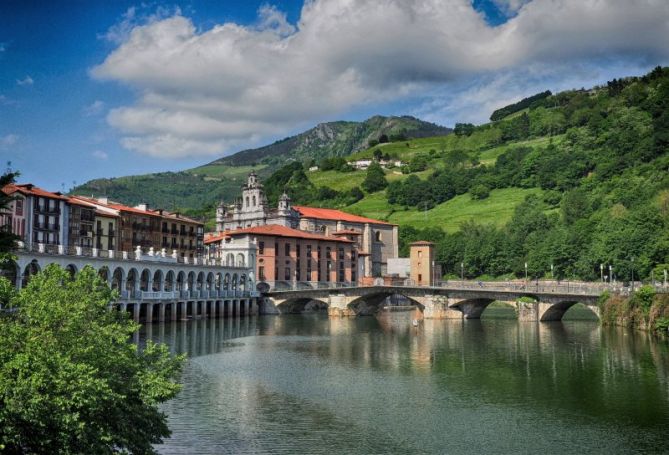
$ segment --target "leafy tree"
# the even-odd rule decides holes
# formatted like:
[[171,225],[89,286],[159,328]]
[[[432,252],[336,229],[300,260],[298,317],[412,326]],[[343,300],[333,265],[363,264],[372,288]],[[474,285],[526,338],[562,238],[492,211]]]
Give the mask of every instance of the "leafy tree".
[[378,163],[374,162],[368,167],[366,177],[362,184],[363,189],[369,193],[378,191],[383,189],[387,187],[388,183],[385,177],[385,173],[381,167]]
[[470,192],[472,199],[479,200],[486,199],[490,194],[490,188],[485,185],[481,184],[477,184],[470,189]]
[[474,132],[475,128],[474,124],[468,123],[456,123],[453,131],[455,135],[460,136],[469,136]]
[[[12,233],[10,224],[4,226],[0,226],[0,266],[4,266],[10,258],[9,251],[14,247],[15,243],[18,239],[18,237]],[[12,200],[12,196],[8,195],[2,191],[0,191],[0,212],[3,212],[7,210]],[[1,176],[0,177],[0,189],[4,188],[7,185],[13,183],[17,174],[9,172]]]
[[167,346],[150,343],[142,350],[127,340],[140,327],[123,313],[108,310],[108,303],[114,299],[113,293],[92,268],[86,267],[73,279],[69,273],[55,265],[51,265],[31,280],[28,286],[11,300],[18,311],[0,318],[0,446],[3,453],[32,453],[36,454],[79,453],[109,454],[114,453],[156,453],[152,446],[170,434],[165,416],[156,405],[175,396],[181,387],[176,383],[184,358],[170,356]]

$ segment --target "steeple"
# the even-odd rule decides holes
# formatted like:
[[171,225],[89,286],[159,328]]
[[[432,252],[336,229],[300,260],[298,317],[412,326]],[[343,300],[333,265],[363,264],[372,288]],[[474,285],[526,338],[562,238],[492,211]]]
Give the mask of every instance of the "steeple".
[[280,196],[278,204],[278,210],[279,214],[285,216],[289,215],[291,208],[291,200],[287,193],[284,191],[282,195]]

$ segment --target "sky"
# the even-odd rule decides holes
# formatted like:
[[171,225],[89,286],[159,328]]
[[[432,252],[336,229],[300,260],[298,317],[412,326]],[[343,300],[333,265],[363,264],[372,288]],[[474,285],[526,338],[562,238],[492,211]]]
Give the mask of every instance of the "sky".
[[613,78],[642,74],[669,61],[669,0],[238,0],[166,2],[71,0],[64,1],[0,0],[0,165],[21,172],[20,180],[61,192],[94,178],[188,169],[246,148],[261,146],[329,120],[363,120],[373,115],[410,115],[446,126],[461,122],[485,123],[493,110],[546,89],[556,91],[600,85]]

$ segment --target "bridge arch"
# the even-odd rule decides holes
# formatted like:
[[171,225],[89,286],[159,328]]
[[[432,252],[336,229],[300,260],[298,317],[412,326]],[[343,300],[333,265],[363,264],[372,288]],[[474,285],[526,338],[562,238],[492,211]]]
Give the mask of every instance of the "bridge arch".
[[492,298],[471,298],[457,301],[457,302],[449,305],[450,308],[455,309],[463,313],[463,317],[466,319],[480,319],[482,314],[489,305],[496,300]]
[[199,291],[203,290],[204,288],[204,283],[205,279],[204,274],[203,272],[199,272],[197,276],[197,283],[196,290]]
[[26,265],[23,272],[22,287],[26,287],[30,281],[32,277],[41,271],[41,267],[36,259],[34,259]]
[[210,291],[214,289],[214,276],[213,272],[209,272],[207,275],[206,280],[206,290]]
[[230,290],[230,284],[231,278],[229,273],[226,273],[224,277],[223,285],[223,289],[226,291]]
[[185,290],[189,290],[189,291],[194,289],[195,279],[195,272],[191,271],[192,272],[189,272],[187,277],[186,288]]
[[375,292],[365,294],[352,300],[346,307],[357,316],[370,315],[374,314],[382,308],[386,306],[391,306],[386,304],[388,298],[401,298],[406,299],[407,304],[413,307],[415,307],[423,313],[425,306],[410,296],[405,295],[399,290],[382,290]]
[[[564,300],[566,301],[561,301],[551,304],[544,303],[540,305],[544,308],[540,308],[539,321],[542,322],[561,321],[565,314],[575,305],[579,304],[578,300]],[[600,317],[598,307],[590,305],[583,305],[599,318]]]
[[320,311],[327,311],[328,305],[326,300],[301,297],[288,299],[279,303],[276,307],[280,314],[295,314],[308,313]]

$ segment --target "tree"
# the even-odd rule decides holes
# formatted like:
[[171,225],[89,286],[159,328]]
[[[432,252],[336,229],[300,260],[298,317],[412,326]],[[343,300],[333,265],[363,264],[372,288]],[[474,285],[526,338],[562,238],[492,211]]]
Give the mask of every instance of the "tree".
[[91,267],[86,267],[73,279],[67,271],[51,264],[12,299],[17,312],[0,316],[0,452],[14,454],[96,453],[101,454],[124,453],[147,454],[156,453],[152,446],[170,434],[165,416],[156,405],[175,396],[180,388],[176,381],[181,369],[183,356],[171,357],[166,346],[148,342],[144,350],[127,340],[140,326],[129,320],[127,314],[107,309],[115,295]]
[[472,199],[479,200],[485,199],[489,196],[490,192],[490,188],[488,186],[481,184],[477,184],[470,189],[470,192]]
[[[11,226],[8,224],[4,226],[0,226],[0,265],[4,265],[9,258],[8,252],[14,247],[15,243],[19,238],[11,232]],[[0,212],[4,212],[8,209],[13,197],[0,190]],[[13,183],[17,174],[8,172],[0,176],[0,189],[2,189],[9,184]]]
[[369,193],[378,191],[383,189],[387,187],[388,183],[386,180],[384,171],[378,163],[373,162],[368,168],[365,180],[363,181],[362,186]]

